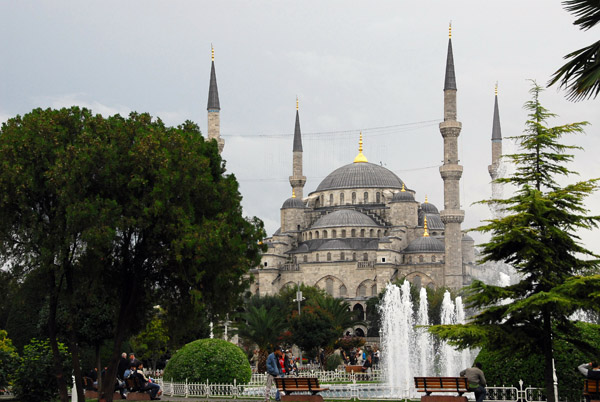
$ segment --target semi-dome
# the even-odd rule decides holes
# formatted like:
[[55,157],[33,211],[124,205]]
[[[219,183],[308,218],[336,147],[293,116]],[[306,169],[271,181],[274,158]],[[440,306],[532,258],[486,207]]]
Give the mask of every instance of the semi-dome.
[[365,162],[363,163],[352,163],[341,167],[335,170],[331,173],[320,183],[315,192],[338,189],[363,188],[384,188],[401,189],[403,182],[396,174],[386,168],[376,164]]
[[441,219],[439,213],[426,213],[420,210],[418,218],[418,226],[424,226],[424,217],[427,217],[428,228],[431,229],[441,230],[445,229],[445,226]]
[[421,208],[423,211],[424,212],[428,214],[431,213],[435,214],[439,214],[439,212],[436,206],[426,201],[427,202],[425,202],[421,204]]
[[445,251],[445,247],[443,243],[435,238],[429,236],[425,236],[416,239],[412,241],[404,251],[406,253],[436,253]]
[[328,214],[318,219],[312,226],[313,229],[320,228],[354,226],[372,226],[377,227],[378,225],[368,216],[362,213],[352,209],[342,209]]
[[319,247],[319,250],[340,250],[349,249],[350,247],[344,241],[336,239],[334,239],[326,242]]
[[284,201],[284,202],[281,208],[282,209],[300,208],[301,209],[305,207],[303,203],[300,199],[295,197],[291,197]]
[[414,196],[411,192],[407,191],[399,191],[394,194],[391,202],[414,202],[415,200]]

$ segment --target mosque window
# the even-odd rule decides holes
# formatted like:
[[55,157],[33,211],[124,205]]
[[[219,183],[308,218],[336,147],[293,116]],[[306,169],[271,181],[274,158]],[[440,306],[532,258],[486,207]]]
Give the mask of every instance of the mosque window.
[[356,237],[356,231],[357,230],[353,229],[351,231],[351,237],[354,237],[352,238]]
[[365,236],[365,229],[361,229],[360,236],[362,238],[366,237]]
[[337,236],[337,232],[336,230],[332,230],[332,238],[336,238]]
[[342,251],[340,254],[340,260],[345,261],[345,252]]
[[331,261],[331,254],[329,251],[327,254],[327,261]]
[[268,263],[268,262],[265,261],[264,263],[264,267],[267,267]]
[[316,262],[319,262],[319,253],[317,253],[315,257],[316,258]]
[[309,239],[312,240],[313,236],[312,232],[309,232]]
[[303,262],[307,262],[307,255],[304,255],[303,258]]
[[324,197],[323,193],[320,197],[320,202],[323,207],[324,205]]
[[363,256],[363,261],[368,261],[368,253],[364,253]]
[[352,253],[352,260],[355,261],[356,261],[356,253],[354,253],[356,252]]
[[319,231],[315,231],[315,238],[318,239],[319,239]]
[[386,261],[386,257],[382,257],[381,260],[382,263],[385,263]]
[[364,197],[364,203],[368,203],[368,198],[369,200],[368,193],[369,192],[364,192],[363,199]]
[[380,203],[381,201],[381,196],[380,192],[377,192],[376,195],[376,203]]
[[300,225],[297,225],[297,231],[300,231],[301,229]]
[[330,194],[329,199],[329,203],[332,207],[334,203],[334,195],[332,194]]
[[357,296],[362,297],[366,297],[366,290],[367,292],[366,286],[361,284],[358,288],[357,295]]
[[326,282],[326,291],[328,294],[333,296],[333,286],[334,282],[332,278],[327,278],[325,282]]
[[423,263],[424,261],[424,257],[421,255],[420,254],[418,258],[420,263]]
[[369,233],[369,237],[374,237],[374,231],[372,228]]
[[355,204],[356,202],[356,193],[354,192],[352,192],[352,204]]
[[339,295],[342,296],[346,296],[347,294],[347,287],[346,289],[345,285],[341,285],[339,288]]
[[408,262],[409,264],[412,263],[412,257],[408,257]]
[[343,205],[345,201],[344,198],[344,193],[340,193],[339,197],[340,201],[340,205]]
[[323,233],[323,238],[326,239],[328,235],[327,230],[324,230]]
[[371,288],[371,296],[377,296],[377,286],[375,283]]
[[436,262],[436,257],[434,256],[431,257],[431,262]]
[[381,230],[378,230],[377,232],[377,236],[378,238],[381,237]]
[[346,238],[346,230],[344,229],[342,229],[341,233],[341,237],[344,238]]
[[421,281],[422,283],[421,278],[419,275],[416,275],[413,279],[413,281],[412,282],[415,287],[420,288],[422,286]]

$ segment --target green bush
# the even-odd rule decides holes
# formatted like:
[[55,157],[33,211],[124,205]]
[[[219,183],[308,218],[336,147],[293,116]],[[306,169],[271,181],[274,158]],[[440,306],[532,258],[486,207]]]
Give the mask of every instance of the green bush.
[[[523,380],[525,386],[544,387],[544,358],[542,354],[531,352],[524,354],[500,352],[491,352],[483,349],[475,360],[482,363],[488,386],[518,386],[519,380]],[[555,364],[558,380],[559,399],[577,400],[581,398],[584,377],[577,369],[578,365],[598,359],[600,356],[592,356],[584,354],[568,342],[561,340],[555,340],[554,345]],[[600,350],[600,326],[595,324],[579,323],[577,324],[582,334],[582,339],[591,343]]]
[[175,353],[169,361],[164,371],[164,379],[168,381],[183,382],[204,382],[226,384],[232,384],[236,380],[238,384],[248,383],[251,377],[251,368],[244,352],[236,345],[221,339],[201,339],[187,344]]
[[327,359],[326,364],[326,370],[332,371],[337,369],[337,368],[341,363],[342,365],[342,359],[340,355],[334,353],[330,355]]
[[2,393],[1,389],[5,389],[9,385],[11,385],[15,371],[19,364],[19,357],[14,346],[13,345],[11,339],[7,337],[7,332],[3,330],[0,330],[0,394]]
[[[58,395],[58,387],[55,375],[51,348],[48,340],[42,340],[32,339],[29,344],[24,347],[23,355],[20,364],[15,374],[14,391],[20,401],[25,402],[42,402],[55,400]],[[70,385],[71,379],[70,356],[66,348],[63,344],[59,343],[59,351],[63,367],[63,373]]]

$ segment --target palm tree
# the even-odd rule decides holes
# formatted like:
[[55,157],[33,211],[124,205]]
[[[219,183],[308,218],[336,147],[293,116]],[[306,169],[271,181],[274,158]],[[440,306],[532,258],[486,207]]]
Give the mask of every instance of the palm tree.
[[246,312],[242,314],[242,320],[239,325],[239,336],[246,340],[255,343],[259,349],[259,360],[257,364],[257,368],[260,373],[266,371],[266,360],[268,355],[268,351],[280,341],[287,326],[286,316],[277,308],[273,308],[267,311],[265,306],[255,307],[257,306],[249,306]]
[[[569,61],[554,73],[548,85],[552,85],[559,82],[561,88],[567,89],[568,93],[568,99],[576,101],[597,96],[600,92],[600,40],[588,46],[580,49],[563,56]],[[579,26],[583,30],[588,30],[600,22],[600,1],[596,0],[566,0],[562,2],[566,9],[577,17],[574,24]]]
[[355,315],[350,308],[350,304],[342,299],[328,296],[320,296],[314,299],[314,304],[329,313],[333,316],[333,327],[340,331],[340,336],[342,335],[344,330],[359,324],[363,324],[363,322],[355,320]]

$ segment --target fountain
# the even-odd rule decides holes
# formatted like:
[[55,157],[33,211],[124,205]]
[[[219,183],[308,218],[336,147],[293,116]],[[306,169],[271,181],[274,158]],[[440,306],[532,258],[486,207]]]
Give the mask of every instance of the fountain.
[[[430,324],[428,315],[427,294],[424,288],[420,289],[418,309],[414,311],[410,291],[410,283],[406,281],[400,287],[393,285],[387,285],[380,308],[382,317],[381,333],[382,365],[390,391],[391,397],[416,397],[413,376],[457,376],[459,371],[471,365],[473,358],[470,350],[458,351],[445,342],[434,339],[425,327]],[[465,323],[465,314],[462,300],[459,296],[453,302],[448,291],[444,295],[441,312],[441,324]]]

